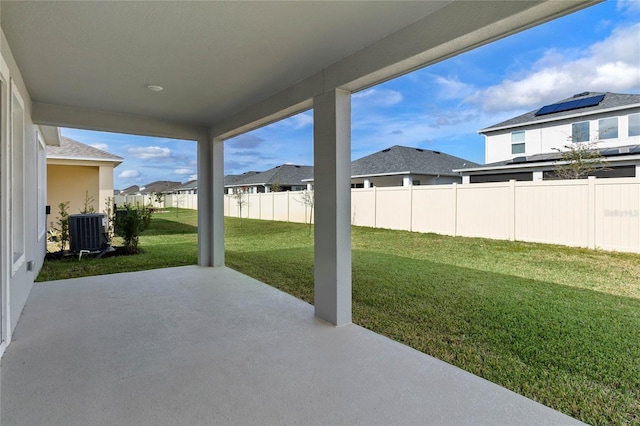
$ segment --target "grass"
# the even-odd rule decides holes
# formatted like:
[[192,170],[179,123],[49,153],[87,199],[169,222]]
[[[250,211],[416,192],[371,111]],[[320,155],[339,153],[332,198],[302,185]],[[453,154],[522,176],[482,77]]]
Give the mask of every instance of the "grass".
[[[539,244],[441,236],[437,235],[354,227],[352,231],[353,263],[353,321],[588,423],[597,424],[640,424],[640,255],[605,252]],[[306,225],[261,221],[225,218],[226,265],[309,302],[313,304],[313,238],[307,236]],[[155,260],[160,267],[196,262],[195,211],[190,216],[182,211],[177,222],[174,211],[164,216],[158,214],[140,244],[147,252],[139,256],[98,260],[67,261],[59,263],[96,265],[87,269],[98,272],[146,269]],[[124,263],[105,266],[106,262],[116,260]],[[47,261],[40,278],[50,266]],[[68,271],[58,276],[70,277]]]

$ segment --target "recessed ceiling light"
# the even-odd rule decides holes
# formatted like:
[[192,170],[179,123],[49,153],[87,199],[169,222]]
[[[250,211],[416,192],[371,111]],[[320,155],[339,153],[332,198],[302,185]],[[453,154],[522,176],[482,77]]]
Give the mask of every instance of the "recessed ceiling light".
[[158,85],[157,85],[150,84],[146,86],[147,88],[148,89],[155,92],[158,92],[163,90],[163,87]]

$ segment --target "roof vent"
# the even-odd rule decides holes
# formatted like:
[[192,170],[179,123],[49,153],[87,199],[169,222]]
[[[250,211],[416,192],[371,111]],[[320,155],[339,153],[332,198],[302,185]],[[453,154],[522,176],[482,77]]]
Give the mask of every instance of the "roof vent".
[[300,166],[298,165],[296,165],[295,168],[300,168]]
[[431,151],[436,154],[441,154],[441,152],[437,151]]
[[526,157],[524,156],[520,156],[522,157],[516,157],[512,159],[512,162],[515,163],[523,163],[527,161]]
[[591,93],[589,92],[580,92],[582,93],[575,94],[574,93],[573,98],[576,98],[589,95]]
[[424,152],[424,150],[420,148],[416,148],[416,151],[423,152]]
[[277,166],[274,168],[280,168],[282,166]]
[[388,148],[381,151],[382,152],[389,152],[390,150],[390,148]]

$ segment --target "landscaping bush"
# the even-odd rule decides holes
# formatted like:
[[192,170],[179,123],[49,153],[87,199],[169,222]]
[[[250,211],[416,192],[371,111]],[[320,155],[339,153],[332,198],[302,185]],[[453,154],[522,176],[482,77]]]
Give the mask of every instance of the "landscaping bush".
[[152,210],[150,206],[134,207],[129,204],[125,204],[124,207],[116,211],[115,224],[114,230],[116,235],[123,238],[125,251],[129,253],[139,253],[138,245],[139,239],[139,235],[148,227],[151,220]]

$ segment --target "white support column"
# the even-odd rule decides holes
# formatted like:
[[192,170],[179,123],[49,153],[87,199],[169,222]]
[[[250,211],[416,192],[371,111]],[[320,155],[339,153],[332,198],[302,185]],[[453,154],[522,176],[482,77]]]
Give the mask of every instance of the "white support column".
[[409,175],[410,176],[404,176],[403,179],[403,187],[412,186],[413,182],[413,177]]
[[202,138],[198,143],[198,265],[203,266],[224,266],[224,161],[223,140],[212,140],[208,138]]
[[469,184],[470,182],[470,175],[466,175],[462,176],[462,184]]
[[366,188],[371,188],[371,182],[369,178],[365,178],[364,180],[363,187]]
[[539,171],[533,171],[532,174],[532,180],[535,181],[542,181],[543,179],[543,171],[541,170],[537,170]]
[[350,174],[351,170],[350,157],[351,143],[350,139],[351,105],[350,92],[335,89],[314,98],[314,173],[315,195],[315,270],[314,274],[315,286],[315,315],[324,320],[337,325],[351,324],[352,300],[351,267],[351,238],[350,215],[351,205]]

